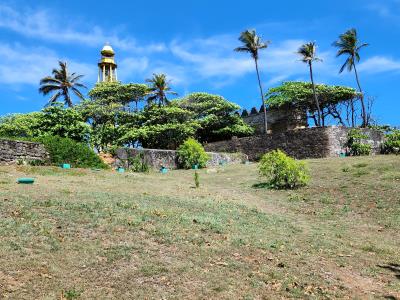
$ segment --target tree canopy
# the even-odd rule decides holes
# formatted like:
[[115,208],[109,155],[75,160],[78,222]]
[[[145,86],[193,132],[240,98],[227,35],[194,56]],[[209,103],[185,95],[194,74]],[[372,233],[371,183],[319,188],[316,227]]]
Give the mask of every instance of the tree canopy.
[[209,142],[219,140],[229,139],[233,136],[245,136],[253,134],[253,129],[245,123],[239,115],[234,113],[241,108],[236,104],[230,102],[221,96],[205,93],[192,93],[185,97],[172,102],[171,105],[180,107],[193,113],[195,119],[200,124],[200,128],[197,131],[196,135],[197,139],[203,142]]
[[[312,84],[308,82],[285,82],[280,86],[269,89],[266,102],[269,108],[278,108],[287,106],[306,109],[312,112],[316,110],[315,102],[313,96]],[[354,88],[340,86],[321,84],[315,85],[321,107],[322,108],[331,105],[335,105],[341,102],[356,98],[360,95]]]

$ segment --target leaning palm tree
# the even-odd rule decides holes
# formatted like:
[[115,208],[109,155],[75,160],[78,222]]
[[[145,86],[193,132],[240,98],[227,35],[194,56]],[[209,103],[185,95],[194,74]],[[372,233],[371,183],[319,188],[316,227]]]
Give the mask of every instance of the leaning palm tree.
[[346,68],[350,72],[354,69],[356,79],[360,94],[361,103],[362,109],[362,116],[363,122],[362,126],[367,126],[367,118],[365,106],[364,101],[364,97],[363,92],[361,88],[356,66],[356,63],[360,62],[360,57],[359,53],[360,49],[369,45],[370,44],[364,43],[360,43],[357,36],[357,31],[353,28],[340,35],[338,40],[333,43],[333,47],[334,46],[338,48],[337,57],[344,55],[348,56],[347,57],[346,61],[340,69],[339,73],[342,73]]
[[149,84],[149,92],[148,103],[150,104],[154,102],[155,100],[159,100],[158,101],[159,106],[165,105],[169,103],[167,96],[168,94],[173,95],[177,95],[177,93],[171,90],[171,87],[169,86],[169,82],[166,77],[166,75],[161,73],[162,74],[153,74],[152,78],[146,80]]
[[301,60],[305,63],[307,63],[309,67],[310,76],[312,85],[314,99],[317,110],[318,115],[317,126],[321,126],[321,111],[316,91],[313,74],[313,70],[312,66],[313,62],[323,61],[317,57],[316,56],[316,43],[314,42],[310,42],[303,45],[298,49],[297,53],[302,56]]
[[261,95],[263,111],[264,115],[264,125],[265,133],[267,133],[267,118],[266,109],[263,91],[259,73],[258,64],[259,54],[259,50],[267,48],[270,41],[263,42],[259,36],[257,35],[255,30],[247,30],[242,32],[239,38],[243,45],[234,49],[235,51],[240,52],[245,52],[250,53],[251,57],[254,59],[259,86]]
[[57,102],[58,98],[63,98],[65,104],[69,107],[73,106],[70,95],[70,90],[79,98],[83,100],[84,97],[78,88],[85,88],[87,87],[78,81],[84,76],[82,75],[76,75],[76,73],[69,74],[66,62],[59,62],[60,69],[53,69],[52,74],[54,76],[48,76],[41,79],[40,84],[39,92],[44,95],[48,95],[50,93],[54,93],[49,100],[47,105],[51,105]]

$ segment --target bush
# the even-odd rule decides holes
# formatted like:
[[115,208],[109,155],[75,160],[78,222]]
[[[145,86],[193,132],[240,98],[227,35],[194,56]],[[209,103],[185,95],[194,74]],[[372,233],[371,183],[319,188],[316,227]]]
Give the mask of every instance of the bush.
[[360,129],[353,129],[348,132],[347,138],[347,144],[346,144],[349,149],[348,154],[352,156],[359,156],[370,155],[372,151],[372,147],[371,145],[364,142],[363,141],[368,138],[368,136],[362,133]]
[[205,151],[203,147],[199,142],[192,138],[188,138],[178,149],[177,152],[178,158],[178,162],[180,166],[186,169],[190,169],[194,165],[198,165],[199,168],[205,168],[206,164],[209,159],[209,155]]
[[136,172],[148,173],[150,168],[149,169],[149,165],[144,161],[144,155],[143,153],[139,153],[139,154],[132,158],[133,157],[128,158],[128,159],[129,170]]
[[267,183],[270,187],[280,189],[290,189],[298,187],[307,185],[310,178],[309,171],[305,162],[298,161],[288,156],[280,150],[275,150],[263,155],[260,162],[259,167],[259,174],[267,179]]
[[66,163],[70,163],[73,167],[90,168],[102,168],[104,169],[108,167],[99,157],[95,152],[84,143],[80,143],[68,138],[64,138],[57,136],[46,136],[38,138],[34,140],[43,144],[49,153],[50,157],[50,162],[55,165]]
[[383,153],[388,154],[392,153],[396,154],[400,154],[400,130],[395,130],[391,133],[386,135],[386,140],[383,146]]

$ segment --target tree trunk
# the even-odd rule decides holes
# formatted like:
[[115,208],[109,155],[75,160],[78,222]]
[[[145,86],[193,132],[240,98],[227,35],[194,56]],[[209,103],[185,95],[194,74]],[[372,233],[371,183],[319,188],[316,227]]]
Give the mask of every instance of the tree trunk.
[[267,132],[268,127],[267,124],[267,118],[265,102],[264,97],[262,86],[259,73],[258,66],[258,62],[256,57],[255,60],[256,72],[257,74],[258,82],[260,90],[262,102],[263,111],[264,115],[264,128],[266,134]]
[[360,97],[362,108],[362,118],[363,120],[362,127],[366,127],[368,124],[367,125],[366,111],[365,107],[364,98],[363,92],[360,85],[358,74],[356,67],[356,65],[353,57],[353,63],[356,79],[359,90],[359,91],[361,94],[361,99]]
[[318,126],[321,126],[321,110],[319,104],[318,98],[317,97],[315,85],[313,76],[312,63],[310,60],[309,63],[310,74],[312,85],[314,98],[317,109],[318,117]]

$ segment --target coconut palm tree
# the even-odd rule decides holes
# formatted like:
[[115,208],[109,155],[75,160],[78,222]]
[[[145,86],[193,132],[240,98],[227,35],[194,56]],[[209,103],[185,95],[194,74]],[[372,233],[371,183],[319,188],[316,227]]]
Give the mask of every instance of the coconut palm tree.
[[70,95],[70,90],[79,98],[83,100],[84,97],[78,88],[85,88],[87,87],[78,81],[85,75],[76,75],[76,73],[71,74],[68,72],[67,63],[59,61],[60,69],[53,69],[52,74],[54,75],[45,77],[40,80],[40,85],[39,92],[44,95],[48,95],[50,93],[54,93],[49,100],[47,105],[51,105],[57,102],[58,98],[63,98],[65,104],[69,107],[73,106]]
[[169,82],[166,77],[166,75],[161,73],[162,74],[153,74],[152,78],[146,80],[149,84],[149,92],[148,103],[150,104],[154,102],[152,101],[158,100],[158,102],[159,106],[164,105],[169,103],[167,96],[168,94],[173,95],[177,95],[177,93],[171,90],[171,87],[169,86]]
[[312,67],[314,62],[323,61],[317,57],[316,56],[316,43],[314,42],[310,42],[303,45],[298,49],[297,53],[302,56],[301,60],[305,63],[307,63],[309,67],[310,76],[312,85],[313,93],[318,115],[318,119],[317,126],[321,126],[321,111],[316,91],[313,74],[313,69]]
[[353,28],[348,30],[344,33],[340,35],[338,40],[333,43],[333,47],[334,46],[338,48],[337,57],[344,55],[347,57],[345,62],[340,69],[339,73],[342,73],[346,68],[350,72],[354,69],[356,79],[360,95],[362,110],[362,116],[363,122],[362,126],[367,126],[367,117],[364,99],[363,91],[362,91],[356,66],[356,63],[360,62],[360,57],[359,53],[362,48],[367,46],[370,44],[364,43],[361,44],[358,38],[356,29]]
[[259,36],[257,35],[255,30],[247,30],[242,32],[239,38],[243,45],[234,49],[235,51],[239,52],[243,52],[250,53],[251,57],[254,59],[256,70],[261,97],[264,115],[264,119],[265,133],[267,133],[267,117],[264,96],[258,66],[259,50],[267,48],[270,41],[263,42]]

